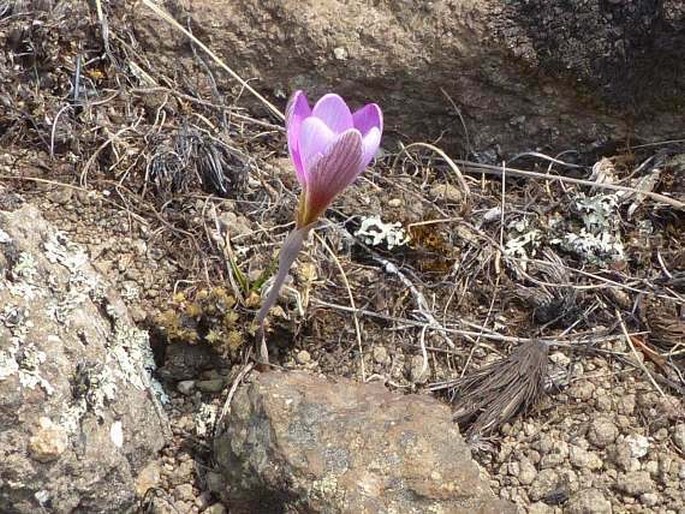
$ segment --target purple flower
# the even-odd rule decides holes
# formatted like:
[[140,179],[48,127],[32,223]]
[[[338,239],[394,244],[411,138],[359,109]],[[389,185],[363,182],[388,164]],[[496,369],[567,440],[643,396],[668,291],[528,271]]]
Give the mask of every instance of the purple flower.
[[369,104],[352,113],[342,98],[335,94],[326,94],[311,108],[303,91],[296,91],[290,101],[286,111],[286,125],[288,148],[300,183],[303,189],[297,217],[297,227],[306,227],[318,219],[335,197],[348,187],[369,164],[378,150],[383,128],[382,113],[377,104]]

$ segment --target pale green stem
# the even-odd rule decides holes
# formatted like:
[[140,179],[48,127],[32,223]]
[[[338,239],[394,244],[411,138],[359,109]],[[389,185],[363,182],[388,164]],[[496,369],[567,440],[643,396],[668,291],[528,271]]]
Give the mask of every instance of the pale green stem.
[[256,321],[259,325],[261,332],[263,329],[263,323],[269,311],[275,304],[279,296],[280,291],[288,275],[289,270],[296,259],[312,227],[312,223],[310,225],[293,230],[286,238],[280,251],[278,272],[271,288],[266,298],[256,316]]

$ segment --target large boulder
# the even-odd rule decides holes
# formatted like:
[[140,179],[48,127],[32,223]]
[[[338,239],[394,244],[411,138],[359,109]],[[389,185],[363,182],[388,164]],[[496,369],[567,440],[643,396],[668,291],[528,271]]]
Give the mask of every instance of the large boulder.
[[[176,4],[172,14],[247,80],[270,98],[304,87],[314,96],[333,89],[357,102],[371,99],[383,105],[390,136],[400,134],[421,141],[441,137],[441,144],[455,149],[493,149],[483,157],[534,148],[557,149],[595,148],[613,142],[682,136],[685,86],[685,61],[682,49],[685,44],[685,10],[680,0],[580,0],[576,2],[537,0],[514,2],[504,0],[430,1],[393,0],[381,2],[369,0],[244,0],[239,2],[213,1]],[[161,63],[174,61],[195,71],[195,77],[206,77],[186,39],[140,4],[132,20],[145,48],[158,52]],[[215,75],[225,86],[232,81],[217,67]],[[211,82],[207,80],[207,92],[211,95]]]
[[449,513],[500,513],[515,512],[512,506],[495,498],[453,421],[449,407],[428,396],[394,394],[380,384],[360,384],[346,379],[328,380],[302,372],[269,372],[258,375],[252,383],[237,392],[229,413],[220,425],[214,443],[215,455],[226,484],[219,492],[233,513],[272,513],[293,511],[316,513],[440,512]]
[[133,325],[120,298],[113,293],[89,264],[86,254],[46,221],[34,207],[25,205],[11,212],[5,209],[20,203],[16,197],[0,191],[0,315],[0,513],[71,512],[123,512],[135,502],[134,482],[138,472],[164,444],[166,420],[155,399],[147,369],[152,364],[147,335]]

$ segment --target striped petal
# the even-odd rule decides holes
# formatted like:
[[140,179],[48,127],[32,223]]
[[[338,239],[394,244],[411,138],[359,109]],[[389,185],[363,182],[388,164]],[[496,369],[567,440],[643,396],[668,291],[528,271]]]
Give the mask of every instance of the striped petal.
[[311,110],[304,91],[296,91],[291,98],[286,108],[285,121],[288,147],[290,156],[295,168],[298,180],[301,184],[305,184],[305,169],[300,152],[299,145],[301,126],[305,119],[311,116]]
[[349,129],[338,136],[335,141],[317,161],[308,173],[308,180],[303,201],[298,216],[298,226],[306,226],[315,221],[326,209],[333,199],[354,181],[362,170],[362,138],[360,132],[355,129]]
[[327,126],[324,122],[314,116],[308,118],[302,123],[299,136],[299,152],[304,172],[304,180],[303,185],[308,184],[310,177],[310,171],[318,160],[320,160],[326,150],[334,143],[336,136]]

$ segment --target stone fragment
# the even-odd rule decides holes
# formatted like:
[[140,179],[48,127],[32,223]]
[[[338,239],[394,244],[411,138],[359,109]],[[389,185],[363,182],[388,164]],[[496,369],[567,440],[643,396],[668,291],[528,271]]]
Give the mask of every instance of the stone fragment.
[[137,490],[136,477],[165,443],[166,421],[150,372],[154,364],[147,333],[135,327],[122,300],[90,264],[87,253],[44,219],[36,208],[27,204],[11,212],[0,211],[0,233],[8,236],[10,241],[0,242],[0,263],[6,263],[0,278],[0,451],[0,512],[23,514],[42,512],[126,512],[135,504]]
[[152,461],[140,471],[136,479],[135,486],[136,494],[139,498],[143,498],[150,489],[158,487],[161,481],[161,469],[159,463],[156,461]]
[[286,511],[296,505],[301,512],[392,512],[509,513],[514,511],[512,505],[495,498],[460,435],[449,407],[428,396],[394,394],[379,384],[359,384],[346,379],[326,380],[303,372],[293,371],[287,373],[272,371],[257,376],[253,383],[238,390],[233,400],[230,414],[225,418],[214,442],[214,454],[226,481],[220,493],[229,511],[235,513]]
[[32,457],[41,462],[49,462],[58,458],[62,455],[67,448],[68,444],[68,436],[66,430],[62,427],[52,422],[50,418],[44,417],[40,417],[39,422],[39,427],[34,434],[29,440],[29,450]]
[[599,448],[604,448],[614,442],[619,432],[615,424],[607,418],[603,417],[599,417],[592,421],[588,433],[588,441]]
[[619,475],[616,481],[616,489],[630,496],[637,496],[654,491],[655,485],[649,473],[645,471],[633,471]]
[[612,514],[613,511],[611,503],[604,495],[604,494],[595,488],[590,488],[579,491],[570,498],[565,510],[565,514]]

